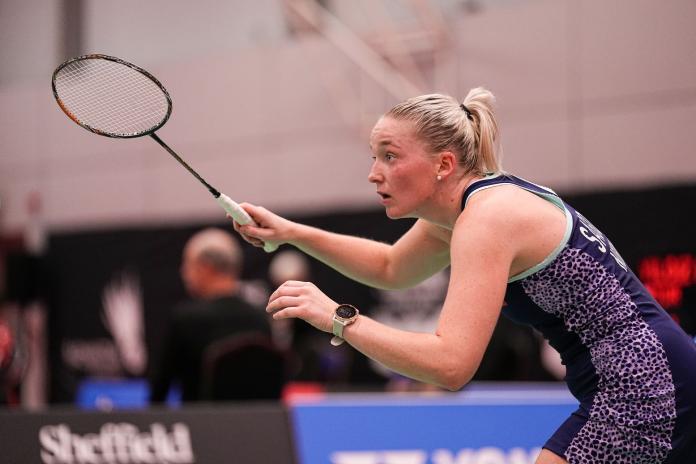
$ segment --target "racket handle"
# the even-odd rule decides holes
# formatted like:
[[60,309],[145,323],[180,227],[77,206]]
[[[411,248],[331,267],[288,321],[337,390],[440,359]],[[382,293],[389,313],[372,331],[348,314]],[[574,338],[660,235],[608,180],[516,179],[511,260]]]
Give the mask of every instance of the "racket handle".
[[[215,198],[222,207],[233,219],[235,221],[241,225],[251,224],[256,225],[250,215],[240,206],[226,195],[220,192],[220,196]],[[279,245],[268,242],[264,243],[264,250],[268,253],[275,251]]]

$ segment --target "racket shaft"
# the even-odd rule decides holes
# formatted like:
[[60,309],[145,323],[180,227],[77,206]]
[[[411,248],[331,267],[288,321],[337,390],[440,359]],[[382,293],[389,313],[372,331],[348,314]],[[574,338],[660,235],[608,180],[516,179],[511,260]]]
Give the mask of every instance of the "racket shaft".
[[149,135],[186,169],[208,189],[216,198],[220,193],[214,188],[206,181],[190,166],[172,149],[161,139],[154,132]]

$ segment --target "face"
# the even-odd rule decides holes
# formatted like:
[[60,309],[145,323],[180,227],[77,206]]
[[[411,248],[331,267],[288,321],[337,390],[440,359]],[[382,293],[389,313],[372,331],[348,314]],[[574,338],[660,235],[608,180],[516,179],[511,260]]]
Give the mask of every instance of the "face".
[[370,137],[370,148],[373,154],[373,163],[367,180],[374,184],[389,217],[393,219],[407,217],[418,217],[427,204],[435,189],[437,171],[436,158],[429,154],[424,143],[417,138],[411,122],[385,117],[376,122]]

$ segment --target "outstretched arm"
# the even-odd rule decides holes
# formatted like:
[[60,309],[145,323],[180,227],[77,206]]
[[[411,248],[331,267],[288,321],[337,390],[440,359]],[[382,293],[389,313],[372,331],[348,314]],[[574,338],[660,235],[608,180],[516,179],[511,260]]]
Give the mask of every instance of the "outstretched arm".
[[410,287],[429,277],[449,264],[449,246],[444,229],[420,220],[393,245],[378,242],[373,240],[334,233],[292,222],[274,214],[264,208],[243,204],[244,209],[251,215],[259,226],[241,226],[235,222],[234,227],[244,239],[256,246],[263,246],[264,240],[290,244],[354,280],[373,287],[394,289]]
[[[460,217],[453,234],[451,251],[452,265],[450,284],[436,333],[414,333],[391,328],[362,315],[344,331],[345,339],[354,347],[369,357],[404,375],[453,390],[459,389],[471,379],[477,369],[500,313],[511,263],[515,253],[509,239],[512,226],[504,223],[499,214],[482,211],[474,212],[472,207],[471,218]],[[336,304],[312,284],[301,282],[288,282],[277,289],[270,298],[268,309],[278,319],[293,317],[302,318],[322,331],[331,332],[331,317]]]

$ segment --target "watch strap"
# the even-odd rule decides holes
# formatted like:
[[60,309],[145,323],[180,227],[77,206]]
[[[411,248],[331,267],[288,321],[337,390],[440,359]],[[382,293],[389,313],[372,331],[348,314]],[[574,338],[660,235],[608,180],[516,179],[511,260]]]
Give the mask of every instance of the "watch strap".
[[344,343],[346,341],[342,338],[337,336],[333,336],[330,341],[331,345],[336,346],[338,346]]
[[346,323],[339,320],[335,317],[334,316],[332,323],[332,332],[335,336],[339,338],[343,338],[343,331],[344,329],[347,324]]

